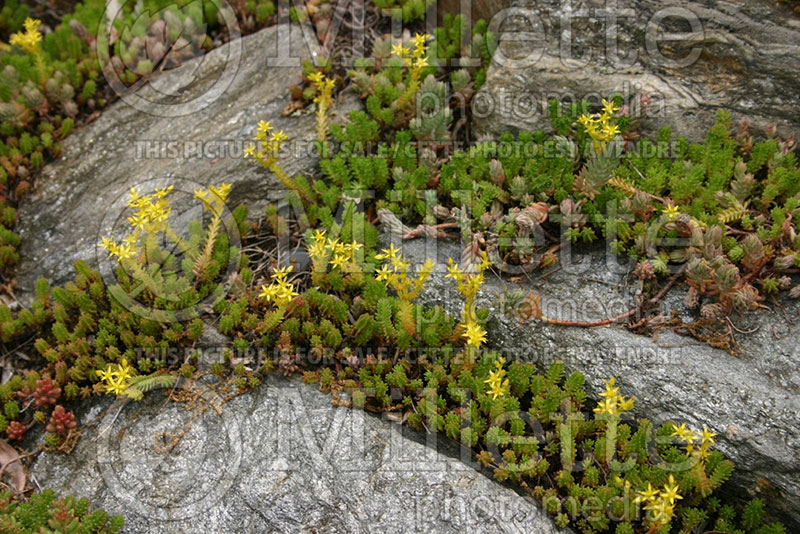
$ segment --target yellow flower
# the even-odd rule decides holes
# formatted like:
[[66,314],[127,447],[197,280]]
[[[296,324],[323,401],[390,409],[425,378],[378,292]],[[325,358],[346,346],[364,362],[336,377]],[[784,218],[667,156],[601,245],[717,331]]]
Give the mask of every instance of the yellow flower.
[[612,415],[618,415],[617,403],[615,399],[608,399],[608,398],[599,402],[597,406],[593,411],[598,414],[602,414],[606,413]]
[[139,206],[142,202],[146,200],[146,198],[138,193],[138,191],[133,187],[130,188],[129,195],[128,206],[134,208]]
[[617,112],[619,108],[613,101],[608,101],[602,98],[603,112],[605,115],[612,116]]
[[105,384],[106,393],[120,395],[124,394],[128,387],[127,379],[132,375],[131,371],[132,369],[128,364],[126,359],[123,359],[121,364],[109,364],[105,371],[97,370],[96,374]]
[[262,285],[259,297],[264,299],[268,302],[272,302],[279,307],[287,306],[300,293],[294,292],[294,286],[285,279],[292,270],[292,266],[288,266],[281,268],[275,269],[271,276],[273,282],[269,285]]
[[278,286],[272,285],[261,285],[261,291],[259,297],[270,301],[274,300],[278,292]]
[[408,267],[409,267],[409,263],[402,258],[402,256],[396,256],[391,259],[391,263],[393,267],[394,267],[396,271],[403,272],[407,271]]
[[603,114],[583,114],[577,119],[578,123],[584,126],[586,133],[592,140],[595,148],[598,152],[602,152],[610,141],[620,132],[619,128],[612,120],[618,108],[614,103],[603,99]]
[[209,191],[216,196],[222,201],[220,202],[225,202],[230,192],[232,185],[231,183],[223,183],[219,186],[210,186]]
[[[165,188],[157,189],[152,195],[142,195],[132,188],[129,195],[128,206],[134,210],[134,215],[128,218],[128,222],[138,231],[143,231],[149,234],[155,234],[164,230],[168,227],[168,220],[171,214],[171,209],[167,197],[172,191],[174,187],[170,186]],[[194,192],[196,197],[198,192]]]
[[503,397],[508,392],[509,388],[509,383],[507,378],[503,382],[495,382],[490,385],[490,392],[492,396],[493,400],[499,397]]
[[335,268],[339,267],[340,268],[345,266],[349,261],[349,256],[342,254],[335,254],[330,264]]
[[428,66],[428,63],[427,58],[421,57],[423,58],[419,58],[415,59],[412,65],[414,69],[420,71]]
[[127,383],[117,380],[112,379],[107,382],[106,387],[106,392],[109,394],[114,394],[118,396],[124,394],[127,389]]
[[606,141],[610,141],[615,135],[621,133],[617,125],[608,123],[603,126],[602,134]]
[[290,284],[283,284],[279,289],[278,293],[275,299],[276,304],[281,307],[289,304],[299,293],[295,292],[293,286]]
[[653,521],[659,525],[666,525],[674,516],[674,506],[665,500],[658,500],[650,503],[645,509],[650,510],[652,514]]
[[633,409],[634,405],[635,398],[633,397],[626,399],[620,396],[617,400],[618,400],[618,408],[619,412],[625,412],[629,411]]
[[392,53],[402,58],[405,58],[408,53],[408,49],[403,46],[401,42],[392,46]]
[[716,436],[716,433],[711,432],[704,424],[703,431],[700,435],[701,440],[703,445],[711,445],[715,443],[714,437]]
[[166,187],[157,189],[155,191],[155,195],[158,199],[162,199],[166,197],[167,195],[173,191],[174,187],[175,186],[171,185]]
[[257,132],[256,139],[266,139],[267,134],[273,129],[269,121],[259,120],[257,127]]
[[108,237],[102,237],[101,240],[101,247],[105,248],[109,252],[116,247],[116,244],[112,238]]
[[603,399],[593,411],[598,414],[608,414],[615,416],[633,409],[634,405],[635,397],[626,398],[619,394],[619,388],[615,386],[615,378],[611,377],[608,381],[604,380],[605,386],[605,391],[600,394]]
[[660,495],[662,499],[670,504],[674,504],[678,500],[684,498],[678,494],[678,486],[675,481],[672,475],[669,475],[668,483],[664,487],[663,491]]
[[503,396],[510,390],[509,380],[505,378],[506,371],[503,367],[506,359],[502,358],[494,362],[495,364],[496,370],[489,372],[489,377],[484,382],[489,385],[489,392],[492,396],[493,400]]
[[414,45],[415,51],[420,51],[420,50],[424,51],[426,44],[427,40],[431,38],[431,36],[427,34],[416,34],[414,38]]
[[576,120],[587,129],[595,124],[595,120],[593,116],[588,114],[583,114]]
[[118,246],[117,251],[117,255],[120,261],[130,259],[136,256],[138,252],[134,246],[126,242],[124,242]]
[[395,248],[393,244],[390,244],[389,248],[383,249],[381,253],[375,255],[375,259],[382,260],[388,259],[393,261],[397,256],[400,251],[399,249]]
[[39,43],[42,39],[42,34],[37,30],[42,21],[28,17],[24,22],[25,32],[19,32],[12,35],[10,39],[10,44],[20,46],[27,52],[35,54],[39,54]]
[[637,497],[637,501],[643,500],[647,502],[653,501],[655,499],[659,496],[659,490],[652,487],[652,485],[649,481],[645,490],[638,492],[640,497]]
[[482,251],[481,257],[480,270],[483,271],[487,270],[490,266],[491,262],[486,251]]
[[680,210],[678,206],[674,204],[670,204],[664,209],[663,213],[666,214],[671,221],[675,220],[680,212]]
[[111,257],[116,256],[120,261],[129,259],[135,257],[138,253],[135,243],[136,238],[132,233],[124,238],[123,242],[117,243],[112,239],[108,237],[101,237],[101,246],[106,249]]
[[476,323],[472,322],[467,325],[466,332],[462,335],[467,339],[467,343],[469,346],[478,347],[486,341],[486,331],[482,329],[482,327]]
[[458,264],[454,262],[453,258],[449,258],[447,268],[448,274],[444,276],[447,278],[452,278],[458,282],[460,282],[463,280],[464,274],[460,269]]
[[606,389],[601,395],[602,397],[607,398],[616,399],[619,394],[619,387],[614,387],[615,381],[615,377],[611,377],[608,381],[603,380],[606,385]]
[[285,279],[288,274],[293,270],[293,266],[290,265],[285,267],[274,269],[272,276],[273,279]]
[[288,135],[286,135],[282,130],[272,134],[270,138],[270,141],[274,143],[278,146],[283,142],[287,140],[288,140]]
[[394,271],[392,270],[390,266],[385,264],[381,268],[376,271],[376,281],[390,281],[395,275]]
[[691,431],[686,428],[686,424],[684,423],[679,426],[678,426],[673,423],[673,431],[671,434],[672,437],[682,437],[686,431]]

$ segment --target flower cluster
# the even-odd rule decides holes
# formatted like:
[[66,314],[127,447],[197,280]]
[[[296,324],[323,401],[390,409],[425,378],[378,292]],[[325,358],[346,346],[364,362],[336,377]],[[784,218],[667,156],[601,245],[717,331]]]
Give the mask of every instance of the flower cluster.
[[644,502],[644,508],[648,513],[648,517],[651,523],[655,526],[662,526],[667,524],[674,516],[674,509],[676,501],[683,499],[678,493],[678,486],[672,475],[669,475],[668,481],[660,491],[652,486],[648,481],[647,488],[639,492],[635,502]]
[[114,394],[118,396],[123,395],[129,386],[128,379],[132,376],[131,372],[132,368],[128,364],[126,359],[123,359],[121,364],[109,364],[105,371],[97,370],[96,373],[105,386],[105,390],[107,394]]
[[447,268],[448,273],[445,277],[452,278],[456,281],[458,291],[466,298],[462,314],[462,324],[465,329],[463,336],[467,339],[468,346],[478,348],[486,339],[486,331],[478,324],[475,309],[475,300],[478,292],[484,281],[484,271],[491,265],[487,254],[484,250],[481,257],[481,261],[471,273],[463,270],[450,257]]
[[308,253],[312,261],[315,272],[322,272],[326,271],[329,264],[334,268],[338,268],[341,270],[355,270],[358,268],[355,260],[355,252],[364,246],[360,243],[355,242],[349,243],[342,243],[336,238],[333,239],[329,238],[324,230],[317,230],[312,238],[312,243],[308,248]]
[[313,83],[317,93],[313,101],[317,104],[316,122],[317,120],[317,136],[320,142],[325,143],[327,140],[327,113],[332,103],[332,91],[335,86],[335,80],[328,78],[320,72],[314,72],[308,76],[309,80]]
[[127,220],[137,232],[144,231],[145,233],[154,234],[165,229],[168,220],[172,210],[166,197],[174,190],[171,185],[164,188],[156,189],[152,195],[141,195],[133,188],[131,189],[128,203],[128,207],[134,210],[134,215]]
[[231,183],[223,183],[219,186],[211,186],[207,189],[199,189],[194,191],[194,198],[199,199],[206,210],[216,217],[221,217],[221,215],[230,192],[232,185]]
[[597,406],[593,411],[598,415],[607,414],[613,416],[617,416],[622,413],[633,410],[635,397],[626,398],[619,394],[619,387],[615,387],[615,378],[611,377],[608,381],[604,381],[606,388],[602,394],[603,400],[599,402]]
[[[401,43],[397,44],[392,47],[392,53],[400,57],[409,71],[411,79],[407,89],[403,96],[407,94],[415,94],[419,86],[423,71],[427,68],[429,64],[426,55],[428,49],[427,42],[431,37],[429,34],[416,34],[412,48],[406,47]],[[402,96],[400,100],[405,100]]]
[[10,44],[21,46],[27,53],[38,54],[39,52],[39,43],[42,39],[42,35],[38,30],[38,29],[42,21],[28,17],[24,22],[25,32],[19,32],[12,35],[10,39]]
[[258,124],[257,132],[253,139],[257,144],[251,144],[244,149],[244,158],[251,157],[274,174],[277,179],[288,189],[296,189],[296,185],[283,169],[278,163],[279,154],[283,143],[288,140],[288,136],[282,131],[270,133],[273,129],[269,122],[261,120]]
[[702,432],[696,432],[691,429],[687,428],[684,423],[679,426],[673,424],[674,432],[670,435],[683,441],[687,457],[695,457],[704,460],[708,457],[708,452],[715,442],[716,433],[712,432],[704,425]]
[[397,292],[398,297],[405,302],[409,302],[417,297],[427,279],[433,271],[434,264],[429,258],[421,267],[415,279],[409,276],[410,265],[391,243],[390,247],[375,256],[376,259],[386,261],[382,267],[376,271],[376,280],[384,281]]
[[283,142],[288,140],[288,136],[282,131],[272,132],[273,128],[268,121],[261,120],[258,124],[256,134],[253,138],[259,145],[251,144],[244,149],[244,153],[245,157],[252,157],[266,168],[270,168],[277,160]]
[[274,302],[277,307],[284,308],[299,294],[294,291],[294,286],[286,280],[288,275],[292,270],[292,266],[287,267],[275,269],[271,276],[273,282],[269,285],[262,285],[259,296],[269,302]]
[[135,188],[131,188],[127,204],[135,213],[127,219],[133,230],[118,243],[110,237],[101,237],[101,246],[107,250],[110,256],[115,256],[121,261],[133,258],[139,254],[138,245],[142,233],[153,236],[162,231],[169,231],[168,221],[172,210],[166,197],[173,191],[173,185],[164,188],[156,189],[152,195],[141,195]]
[[621,132],[617,126],[612,120],[619,108],[616,104],[603,99],[603,113],[599,114],[583,114],[578,118],[578,122],[584,126],[586,132],[591,138],[597,152],[603,152],[608,142]]
[[429,65],[425,55],[428,49],[427,42],[431,37],[429,34],[416,34],[413,40],[413,48],[406,47],[401,42],[392,47],[392,53],[402,58],[405,64],[412,72],[416,71],[420,72]]
[[495,361],[495,370],[489,372],[489,378],[484,381],[489,385],[489,393],[491,394],[493,399],[504,396],[509,392],[510,388],[509,379],[505,377],[507,372],[504,368],[505,358],[500,358]]

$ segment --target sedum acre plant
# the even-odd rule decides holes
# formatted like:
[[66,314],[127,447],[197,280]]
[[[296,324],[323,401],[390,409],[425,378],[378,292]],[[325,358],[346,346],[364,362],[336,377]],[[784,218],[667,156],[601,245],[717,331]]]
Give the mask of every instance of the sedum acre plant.
[[[107,237],[101,242],[118,264],[116,284],[107,286],[100,274],[81,261],[75,262],[76,278],[64,287],[50,288],[44,279],[36,283],[36,299],[30,309],[22,309],[15,317],[6,306],[0,306],[0,335],[7,344],[33,338],[43,363],[38,369],[14,376],[0,387],[0,429],[11,441],[23,439],[28,429],[37,423],[46,427],[45,445],[53,449],[69,451],[80,433],[74,413],[67,408],[72,401],[99,393],[141,399],[144,393],[156,387],[168,387],[175,383],[178,369],[187,372],[193,360],[189,349],[203,334],[202,301],[223,302],[225,280],[221,270],[239,258],[238,251],[228,245],[228,233],[217,231],[230,186],[223,184],[194,192],[212,216],[209,226],[205,232],[198,221],[190,225],[189,236],[180,236],[170,223],[172,187],[167,187],[145,195],[132,189],[129,199],[129,233],[119,241]],[[238,225],[244,221],[246,210],[238,209],[229,224]],[[19,407],[32,403],[36,410],[23,410]],[[244,272],[240,284],[248,278]]]
[[[118,262],[117,275],[127,283],[111,289],[116,299],[140,313],[149,313],[145,307],[149,305],[166,312],[182,312],[200,301],[224,290],[224,284],[220,284],[218,278],[236,262],[238,251],[228,245],[229,235],[222,231],[224,207],[232,185],[224,184],[195,191],[194,196],[212,216],[207,229],[203,230],[196,224],[189,227],[189,237],[180,235],[170,224],[171,209],[168,196],[174,191],[172,186],[157,189],[151,194],[143,195],[131,188],[127,205],[134,213],[128,220],[131,230],[119,241],[107,236],[102,238],[101,245]],[[172,249],[166,251],[161,247],[167,242]],[[126,293],[125,286],[132,287],[133,293]]]
[[[226,22],[236,17],[242,32],[254,31],[273,21],[275,6],[271,0],[250,0],[233,3],[233,8],[219,2],[176,2],[172,0],[142,0],[135,5],[124,3],[112,22],[113,42],[104,33],[108,26],[99,23],[107,9],[105,0],[93,0],[61,5],[50,11],[44,24],[28,15],[30,11],[41,12],[15,0],[9,0],[0,10],[0,39],[8,41],[8,45],[0,43],[0,211],[0,267],[4,273],[18,260],[16,251],[20,237],[12,231],[17,219],[7,214],[36,183],[35,174],[47,161],[62,155],[61,141],[86,119],[105,107],[110,100],[133,89],[158,72],[175,67],[190,57],[203,53],[216,44],[232,37]],[[234,12],[222,13],[219,9],[233,9]],[[61,22],[52,18],[64,15]]]
[[[659,427],[632,416],[635,399],[623,395],[612,377],[596,402],[588,398],[583,375],[557,363],[544,370],[491,351],[488,310],[476,309],[476,296],[491,265],[501,272],[553,267],[558,249],[569,241],[590,243],[605,238],[616,253],[634,258],[642,281],[669,274],[688,283],[687,302],[707,318],[760,307],[765,297],[782,289],[800,295],[791,278],[800,256],[795,217],[800,197],[797,163],[790,142],[773,137],[755,144],[742,126],[734,133],[724,112],[702,144],[676,139],[671,154],[649,148],[674,141],[665,129],[656,141],[632,146],[634,121],[619,99],[604,100],[601,111],[579,102],[566,109],[552,102],[552,132],[524,132],[456,151],[450,142],[462,139],[470,97],[483,81],[495,42],[482,20],[467,40],[463,17],[447,16],[432,36],[417,34],[408,45],[377,38],[371,64],[362,62],[348,75],[365,100],[365,111],[353,111],[344,124],[329,122],[336,77],[330,65],[303,68],[311,85],[296,99],[314,100],[323,177],[291,177],[279,163],[287,135],[261,120],[247,153],[286,187],[290,206],[304,212],[296,224],[271,205],[265,218],[273,234],[306,241],[306,256],[293,254],[290,264],[253,266],[230,242],[227,229],[247,230],[246,210],[239,208],[225,221],[230,183],[194,191],[210,223],[193,222],[184,236],[171,226],[173,187],[129,194],[130,228],[119,240],[108,235],[101,243],[116,263],[117,282],[109,285],[85,263],[77,261],[75,281],[59,289],[40,281],[33,307],[15,312],[0,304],[0,336],[5,344],[33,338],[43,366],[0,385],[0,429],[10,441],[21,440],[35,423],[45,427],[45,446],[67,452],[77,439],[79,424],[69,402],[99,394],[140,399],[150,388],[171,386],[204,365],[194,347],[210,323],[232,343],[208,368],[232,396],[258,386],[267,373],[299,374],[332,395],[334,404],[392,413],[412,426],[456,441],[496,478],[536,497],[558,525],[585,534],[667,534],[714,531],[736,534],[784,534],[783,526],[765,521],[764,503],[755,499],[739,512],[717,495],[734,468],[715,447],[715,433],[668,421]],[[76,8],[75,22],[43,37],[32,19],[12,39],[14,54],[2,57],[0,177],[14,187],[13,200],[25,193],[29,172],[59,152],[57,141],[68,135],[80,114],[103,106],[96,65],[84,59],[95,38],[81,22],[103,3],[89,1]],[[446,270],[465,302],[459,318],[416,301],[435,266],[429,261],[415,269],[394,245],[376,251],[375,213],[396,238],[463,236],[467,246],[460,265],[451,259]],[[0,526],[11,533],[30,528],[116,532],[122,522],[87,512],[87,504],[44,493],[23,504],[0,494]],[[208,36],[197,26],[198,4],[181,14],[169,9],[116,43],[119,77],[128,86],[153,70],[144,45],[151,28],[178,40],[176,19],[195,50],[206,49]],[[15,262],[14,209],[0,205],[0,263]],[[237,4],[247,28],[263,23],[275,12],[271,1],[259,0]],[[521,296],[530,317],[557,324],[569,323],[542,316],[536,295]],[[448,69],[447,60],[478,58],[475,68]],[[330,7],[319,1],[312,6],[319,16]],[[201,15],[220,22],[212,5]],[[414,14],[421,3],[400,2]]]
[[32,496],[28,502],[15,501],[9,491],[0,491],[0,531],[9,534],[36,534],[40,533],[67,534],[89,532],[101,534],[114,534],[120,531],[124,524],[123,518],[118,515],[111,517],[102,509],[89,513],[90,502],[84,498],[78,499],[71,496],[58,498],[52,490],[48,489]]

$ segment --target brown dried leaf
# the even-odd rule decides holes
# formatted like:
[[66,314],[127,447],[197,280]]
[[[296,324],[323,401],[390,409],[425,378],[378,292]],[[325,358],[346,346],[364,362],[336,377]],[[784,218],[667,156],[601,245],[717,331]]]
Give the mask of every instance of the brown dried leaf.
[[0,465],[4,466],[3,477],[11,477],[11,487],[21,494],[25,490],[27,478],[24,468],[21,462],[21,456],[16,449],[12,446],[4,439],[0,439]]

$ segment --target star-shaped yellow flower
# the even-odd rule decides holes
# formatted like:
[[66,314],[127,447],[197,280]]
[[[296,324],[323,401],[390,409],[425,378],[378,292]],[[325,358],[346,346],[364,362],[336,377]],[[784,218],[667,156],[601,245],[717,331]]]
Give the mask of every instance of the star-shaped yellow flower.
[[675,220],[680,212],[680,208],[674,204],[669,204],[663,211],[664,215],[665,213],[671,221]]
[[675,481],[673,476],[669,475],[668,483],[665,485],[664,489],[660,495],[662,499],[670,504],[674,504],[678,500],[684,498],[678,494],[678,486]]
[[617,112],[619,108],[613,101],[608,101],[602,98],[603,113],[607,115],[613,115]]
[[478,347],[486,341],[486,331],[482,329],[482,327],[476,323],[472,322],[467,325],[466,331],[463,335],[467,340],[468,346]]
[[638,492],[639,497],[637,497],[637,501],[643,500],[647,502],[651,501],[658,497],[660,492],[656,489],[652,487],[652,485],[649,481],[645,490]]

